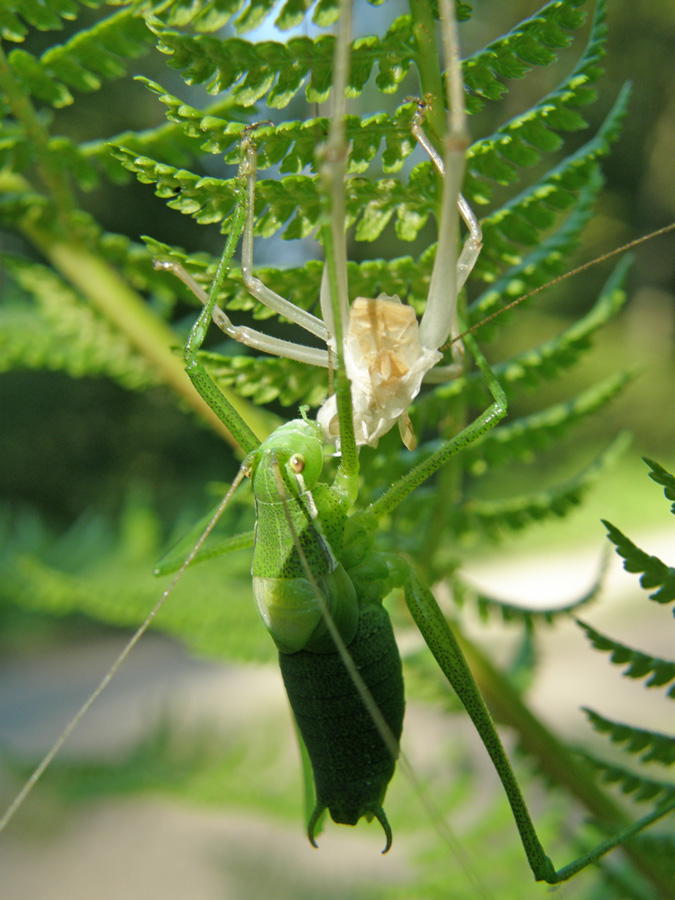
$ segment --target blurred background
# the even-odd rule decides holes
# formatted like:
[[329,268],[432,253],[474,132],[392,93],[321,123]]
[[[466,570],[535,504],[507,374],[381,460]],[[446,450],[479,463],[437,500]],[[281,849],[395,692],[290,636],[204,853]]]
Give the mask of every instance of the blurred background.
[[[314,897],[358,897],[399,890],[402,897],[421,839],[413,828],[383,865],[378,829],[328,829],[319,854],[306,847],[301,828],[299,767],[283,693],[274,666],[241,669],[195,660],[164,637],[149,635],[63,755],[79,772],[76,788],[69,790],[69,765],[49,777],[0,845],[0,893],[7,898],[163,898]],[[0,375],[0,489],[7,540],[16,529],[39,530],[45,541],[107,541],[124,529],[136,529],[140,557],[151,566],[170,537],[189,527],[209,506],[208,483],[227,481],[235,466],[230,450],[161,389],[140,395],[105,380],[71,379],[60,373],[20,371]],[[602,516],[667,561],[673,533],[660,488],[647,485],[644,454],[674,470],[675,258],[672,235],[639,246],[628,280],[629,304],[619,320],[603,332],[591,359],[562,386],[566,397],[622,361],[644,365],[644,372],[598,421],[567,440],[567,451],[513,477],[550,482],[588,462],[611,435],[627,427],[633,435],[632,445],[578,513],[498,547],[477,548],[468,573],[477,583],[515,597],[550,591],[551,571],[561,600],[592,583],[604,543]],[[611,156],[602,163],[607,184],[577,257],[582,263],[675,220],[675,7],[660,0],[611,0],[608,10],[609,44],[600,100],[583,111],[594,134],[626,80],[634,85],[629,115]],[[115,654],[122,636],[77,616],[56,622],[0,606],[0,745],[14,757],[43,753]],[[480,865],[483,849],[479,810],[491,809],[491,774],[479,770],[472,795],[446,773],[450,756],[461,771],[476,744],[469,727],[460,726],[460,750],[448,745],[428,711],[412,706],[408,715],[412,757],[426,777],[440,779],[439,797],[459,811],[452,817]],[[217,227],[201,228],[157,199],[150,188],[132,181],[124,185],[103,184],[83,204],[108,230],[219,254],[223,242]],[[164,109],[142,85],[124,78],[56,113],[58,130],[78,140],[103,138],[161,123]],[[509,339],[527,346],[564,327],[593,302],[611,267],[606,263],[558,289],[528,310],[522,334],[512,326]],[[575,699],[558,696],[580,637],[570,628],[546,644],[547,662],[532,705],[551,710],[562,730],[579,728]],[[469,122],[473,136],[488,133],[551,89],[579,55],[576,45],[557,65],[514,83],[506,101]],[[539,8],[537,1],[478,2],[459,36],[467,56]],[[157,53],[140,61],[138,71],[197,106],[199,101]],[[631,617],[627,599],[624,631],[644,637],[653,653],[667,653],[673,640]],[[295,249],[274,240],[259,244],[259,261],[317,255],[310,244]],[[377,252],[384,256],[419,251],[434,237],[429,233],[402,249],[388,229]],[[614,682],[580,664],[574,676],[606,698]],[[505,846],[489,848],[497,866],[508,867],[512,826],[501,806],[492,815],[504,819]],[[390,818],[406,812],[411,790],[397,782],[392,790]],[[3,250],[32,253],[15,234],[0,232]],[[431,859],[441,879],[460,867],[456,859]],[[25,47],[38,55],[54,38],[32,33]],[[617,578],[606,592],[615,598],[637,586]],[[205,590],[219,591],[218,573],[196,575]],[[366,34],[371,7],[359,2],[356,20]],[[567,888],[567,897],[591,896],[583,880]],[[519,348],[497,344],[489,353],[498,360]],[[518,898],[536,896],[528,875]],[[175,602],[191,602],[189,579]],[[406,11],[405,4],[389,1],[391,17]],[[247,560],[232,563],[244,583]],[[455,896],[476,896],[471,880]],[[215,158],[204,161],[205,172],[219,171]],[[77,26],[100,14],[85,9]],[[565,151],[586,139],[585,133],[572,137]],[[195,784],[194,761],[203,764]]]

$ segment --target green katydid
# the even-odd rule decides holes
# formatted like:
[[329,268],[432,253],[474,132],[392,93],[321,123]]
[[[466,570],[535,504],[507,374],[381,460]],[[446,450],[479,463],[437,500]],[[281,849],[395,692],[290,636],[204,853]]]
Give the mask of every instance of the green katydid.
[[[402,415],[390,415],[382,426],[382,407],[369,395],[373,417],[366,423],[362,404],[352,405],[353,395],[344,358],[349,322],[343,196],[346,152],[344,122],[351,4],[343,1],[334,67],[335,113],[321,168],[324,202],[321,235],[326,257],[322,287],[322,307],[334,360],[336,384],[334,405],[322,421],[324,434],[337,426],[341,452],[340,468],[331,487],[320,482],[321,430],[305,418],[286,424],[257,447],[195,357],[214,312],[218,291],[240,230],[245,230],[245,280],[254,297],[287,314],[289,305],[250,276],[255,157],[246,137],[240,174],[247,180],[247,217],[238,211],[212,290],[188,345],[188,373],[203,397],[219,409],[225,423],[249,452],[241,470],[252,477],[258,515],[253,565],[254,591],[261,615],[277,645],[286,688],[313,765],[317,800],[307,828],[311,843],[321,813],[327,808],[337,823],[355,824],[363,816],[380,820],[390,848],[391,832],[382,804],[397,752],[403,710],[399,661],[382,601],[394,585],[403,586],[408,607],[431,651],[475,723],[505,788],[534,877],[554,884],[565,880],[674,807],[672,801],[597,846],[594,850],[557,871],[540,844],[515,777],[467,663],[432,594],[411,567],[371,549],[379,517],[390,512],[449,459],[498,423],[506,413],[506,396],[471,335],[466,342],[489,387],[494,403],[479,417],[410,472],[365,511],[347,517],[358,488],[358,456],[354,428],[362,427],[363,443],[372,443]],[[444,48],[449,61],[447,95],[451,98],[443,161],[438,159],[416,120],[416,135],[445,177],[441,203],[439,242],[428,301],[429,319],[444,317],[443,324],[427,325],[426,334],[434,330],[435,350],[445,342],[454,323],[456,294],[480,249],[480,229],[460,195],[466,141],[455,21],[449,2],[441,4]],[[372,657],[361,658],[365,645],[377,645],[376,662],[385,666],[388,691],[380,698],[381,675],[371,675]],[[471,231],[459,260],[455,255],[458,205]],[[325,340],[328,335],[313,323],[308,327]],[[267,346],[266,350],[284,355],[284,348]],[[451,297],[443,310],[441,295]]]
[[[303,593],[308,601],[310,623],[300,627],[313,636],[299,649],[294,639],[276,629],[274,605],[285,604],[284,589],[269,585],[270,579],[288,581],[289,573],[281,572],[279,564],[254,563],[254,578],[259,579],[258,604],[263,606],[280,649],[289,659],[300,653],[335,655],[330,644],[331,619],[336,621],[338,632],[351,654],[354,629],[353,605],[344,613],[338,601],[353,588],[358,604],[368,610],[382,610],[381,601],[392,586],[402,584],[412,613],[438,661],[467,706],[485,742],[507,790],[535,877],[551,882],[564,880],[658,816],[647,817],[603,844],[592,853],[556,873],[537,840],[511,770],[466,664],[431,594],[412,570],[370,549],[379,519],[400,504],[414,489],[453,456],[498,422],[505,413],[504,393],[471,337],[466,342],[491,390],[494,402],[486,412],[388,491],[368,511],[345,518],[357,492],[358,464],[349,386],[341,363],[341,307],[345,302],[345,257],[340,198],[344,176],[344,137],[341,132],[342,113],[337,113],[327,152],[324,179],[325,216],[322,231],[327,258],[326,292],[335,320],[336,407],[342,456],[336,481],[322,493],[333,498],[329,512],[316,500],[322,442],[318,429],[303,419],[290,424],[262,445],[228,406],[195,358],[214,310],[208,305],[188,344],[188,370],[196,386],[249,452],[244,473],[252,475],[259,509],[264,499],[276,501],[277,530],[284,532],[284,543],[274,545],[273,554],[293,557],[290,579],[305,582],[304,590],[295,584],[293,593]],[[443,209],[453,219],[461,172],[462,134],[451,129],[445,170],[453,176],[446,182]],[[382,798],[388,779],[385,775],[373,798],[361,800],[362,806],[347,813],[336,812],[338,819],[374,815],[385,825]],[[225,272],[246,217],[244,205],[240,207],[222,263]],[[384,744],[388,769],[393,770],[392,754],[386,738],[375,728],[375,741]],[[335,93],[341,103],[345,94],[339,78],[347,63],[338,60]],[[317,542],[323,549],[327,570],[317,569],[313,549]],[[262,535],[255,554],[264,557],[268,539]],[[345,35],[349,4],[341,12]],[[454,240],[445,233],[442,246],[453,247]],[[330,594],[337,594],[338,607],[331,608]],[[388,724],[396,742],[397,723]],[[319,813],[309,823],[310,838]],[[264,487],[254,484],[259,475],[264,477]],[[325,805],[333,809],[333,800],[324,796]],[[337,46],[346,54],[346,39]],[[303,477],[303,489],[298,488],[300,473]],[[450,19],[448,4],[444,14]]]

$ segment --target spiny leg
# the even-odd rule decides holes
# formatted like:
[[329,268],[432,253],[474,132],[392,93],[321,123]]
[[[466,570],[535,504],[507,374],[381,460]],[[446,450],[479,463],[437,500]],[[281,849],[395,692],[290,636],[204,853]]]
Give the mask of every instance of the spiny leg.
[[246,182],[246,217],[243,231],[242,254],[242,277],[247,290],[261,303],[323,340],[327,341],[328,333],[325,325],[322,320],[291,303],[269,288],[253,275],[253,253],[255,210],[255,188],[257,177],[257,150],[250,133],[247,133],[242,142],[242,161],[240,171]]
[[[650,813],[599,844],[587,854],[556,870],[541,846],[523,797],[507,758],[461,650],[430,591],[411,573],[405,587],[407,604],[424,638],[475,724],[505,788],[529,863],[536,879],[553,884],[567,880],[617,846],[675,809],[675,797],[671,797]],[[363,513],[363,519],[375,528],[380,518],[394,510],[406,497],[450,459],[497,424],[506,413],[506,400],[499,382],[469,333],[466,338],[467,344],[487,382],[494,399],[493,404],[481,415],[393,486]]]
[[201,348],[210,320],[231,338],[253,349],[320,367],[328,367],[329,361],[327,351],[273,337],[245,326],[235,326],[229,317],[217,304],[219,293],[230,266],[230,262],[240,236],[243,232],[242,261],[242,274],[246,287],[258,300],[317,336],[326,339],[326,329],[321,321],[268,289],[251,274],[254,221],[255,187],[257,167],[257,153],[251,133],[260,126],[251,126],[245,129],[240,148],[240,164],[238,173],[239,197],[232,222],[230,234],[208,295],[181,264],[171,261],[155,261],[155,268],[170,271],[184,283],[204,305],[205,310],[193,329],[188,344],[189,363],[193,360],[197,350]]
[[552,863],[545,853],[537,836],[511,766],[467,662],[432,593],[411,570],[405,589],[406,603],[427,645],[461,701],[480,735],[507,794],[531,866],[537,880],[551,881],[555,876],[555,871]]
[[[420,340],[424,347],[440,349],[451,334],[457,336],[457,313],[458,295],[477,259],[482,246],[482,235],[479,223],[461,193],[469,141],[467,129],[457,24],[449,2],[444,2],[440,8],[444,22],[441,30],[446,61],[446,90],[449,106],[446,131],[443,141],[443,158],[438,154],[422,129],[423,107],[419,106],[412,124],[413,134],[427,152],[443,180],[438,245],[431,277],[426,307],[420,325]],[[469,235],[457,260],[457,249],[459,234],[457,207],[469,229]],[[453,350],[456,364],[461,364],[461,348],[457,345]]]
[[197,320],[188,338],[185,349],[186,372],[199,394],[227,427],[243,449],[248,452],[256,448],[261,441],[213,381],[197,358],[197,354],[202,345],[212,318],[220,288],[229,268],[231,259],[244,226],[245,208],[239,197],[232,217],[229,235],[204,309]]
[[[458,292],[462,289],[478,258],[482,249],[482,231],[479,221],[460,190],[457,199],[457,206],[464,222],[469,232],[460,252],[456,267],[457,277],[456,287]],[[413,135],[429,156],[440,177],[445,178],[446,166],[442,158],[438,153],[423,129],[424,116],[426,107],[424,103],[418,101],[418,108],[413,117],[411,128]],[[461,67],[458,75],[461,76]]]
[[675,797],[670,798],[650,813],[600,843],[588,853],[557,870],[541,845],[519,786],[498,734],[460,646],[431,592],[412,570],[405,586],[406,603],[430,650],[465,708],[481,737],[506,792],[527,858],[536,880],[554,884],[564,882],[646,827],[675,809]]
[[366,515],[376,521],[393,510],[420,485],[451,459],[464,449],[498,424],[507,415],[507,401],[503,388],[471,335],[467,335],[466,342],[487,384],[494,401],[486,410],[457,434],[442,445],[425,460],[413,468],[368,508]]

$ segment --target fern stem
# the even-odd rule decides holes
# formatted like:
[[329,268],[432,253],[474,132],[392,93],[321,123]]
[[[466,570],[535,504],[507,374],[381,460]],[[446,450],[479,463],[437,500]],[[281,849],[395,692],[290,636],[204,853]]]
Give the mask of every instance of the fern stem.
[[425,124],[430,132],[429,136],[438,151],[442,153],[442,146],[439,139],[446,131],[446,114],[443,99],[444,94],[436,31],[436,25],[433,14],[433,5],[426,0],[409,0],[409,6],[413,23],[413,31],[416,47],[415,63],[419,73],[422,97],[428,105],[425,114]]
[[[151,312],[144,301],[105,260],[93,252],[77,239],[63,240],[25,218],[20,224],[21,232],[79,292],[90,301],[95,308],[124,335],[139,353],[153,365],[160,381],[169,387],[233,447],[239,446],[221,421],[195,391],[185,371],[181,358],[172,351],[177,342],[176,335],[163,321]],[[258,436],[265,436],[269,430],[269,419],[253,405],[241,399],[232,391],[227,391],[227,398]],[[0,193],[26,191],[30,187],[23,177],[5,172],[0,177]]]
[[[415,62],[420,81],[420,91],[426,106],[424,119],[425,131],[441,156],[445,156],[442,138],[447,132],[447,113],[444,100],[444,79],[437,34],[437,24],[433,13],[434,5],[425,0],[409,0],[416,49]],[[445,533],[444,524],[448,519],[449,499],[458,501],[462,491],[462,467],[452,461],[436,474],[437,489],[430,501],[430,514],[428,518],[423,552],[427,568],[433,559]],[[468,421],[466,401],[459,396],[449,402],[445,411],[443,431],[446,440],[460,431]],[[443,191],[442,179],[436,174],[439,203]],[[463,300],[459,304],[460,312],[464,313],[465,304]],[[462,100],[463,86],[457,86]],[[437,208],[436,217],[440,227],[440,221]]]
[[0,43],[0,89],[5,95],[16,119],[22,124],[29,142],[35,153],[38,173],[54,204],[57,218],[71,230],[77,227],[74,215],[77,205],[71,187],[63,171],[55,164],[49,150],[49,136],[43,122],[37,114],[27,91],[17,83],[7,57]]

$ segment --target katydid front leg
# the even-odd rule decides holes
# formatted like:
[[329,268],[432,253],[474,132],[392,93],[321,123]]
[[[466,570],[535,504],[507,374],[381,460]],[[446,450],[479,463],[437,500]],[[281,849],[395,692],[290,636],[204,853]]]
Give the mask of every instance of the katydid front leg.
[[196,361],[196,353],[201,347],[211,320],[229,337],[255,350],[320,367],[328,367],[328,352],[322,349],[310,347],[271,336],[245,326],[236,326],[229,317],[218,305],[217,301],[239,239],[243,233],[242,254],[242,277],[247,288],[260,302],[324,340],[327,336],[326,326],[320,320],[281,297],[252,276],[255,188],[257,173],[257,153],[253,135],[258,126],[249,126],[244,132],[240,147],[240,162],[238,174],[239,196],[231,222],[229,235],[208,294],[181,264],[168,260],[155,261],[155,268],[169,271],[181,280],[204,305],[204,310],[193,328],[186,347],[186,362],[190,365]]
[[517,781],[479,689],[458,643],[429,588],[423,583],[412,569],[405,587],[405,599],[412,616],[434,657],[468,713],[480,736],[505,789],[528,860],[537,880],[554,883],[558,880],[553,864],[540,843]]

